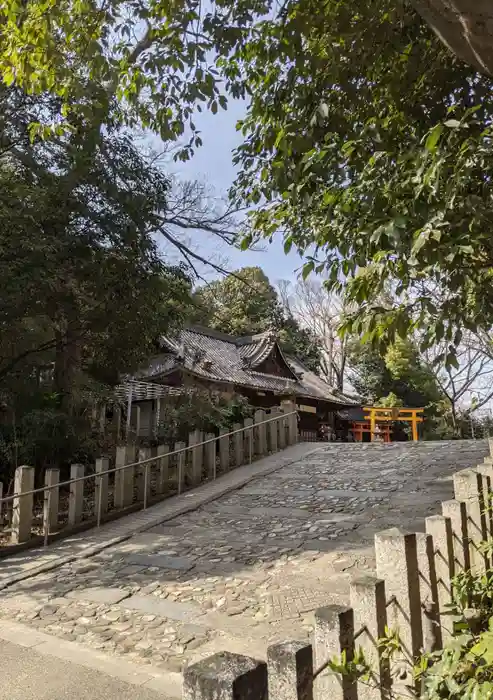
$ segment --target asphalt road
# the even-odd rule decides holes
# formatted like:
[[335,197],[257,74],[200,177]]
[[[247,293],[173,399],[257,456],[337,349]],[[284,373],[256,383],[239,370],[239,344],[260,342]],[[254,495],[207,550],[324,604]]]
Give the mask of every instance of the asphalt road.
[[118,680],[98,671],[87,668],[74,663],[38,653],[33,649],[24,648],[0,639],[0,700],[150,700],[165,700],[162,694]]

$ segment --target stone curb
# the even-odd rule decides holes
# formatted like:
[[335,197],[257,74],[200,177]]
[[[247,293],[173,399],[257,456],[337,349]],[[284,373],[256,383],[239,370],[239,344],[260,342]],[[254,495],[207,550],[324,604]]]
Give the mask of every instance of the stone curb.
[[[177,507],[170,513],[156,517],[152,522],[139,526],[124,534],[89,547],[81,553],[62,556],[55,560],[7,578],[0,582],[0,591],[20,582],[36,576],[56,569],[66,564],[91,557],[110,547],[121,543],[140,533],[145,532],[165,522],[193,511],[221,497],[246,485],[256,478],[270,474],[322,450],[324,447],[317,447],[300,456],[284,461],[280,464],[269,466],[259,470],[255,473],[242,478],[239,473],[238,480],[233,484],[228,484],[214,493],[200,497],[200,490],[214,482],[209,482],[200,486],[181,496],[175,497],[180,499],[195,497],[194,501]],[[238,472],[242,467],[238,470],[234,470],[222,476],[215,482],[216,484],[233,473]],[[138,513],[144,513],[141,509]],[[157,507],[162,504],[157,505],[152,507]],[[161,503],[165,504],[166,500]]]
[[161,669],[148,665],[138,665],[125,660],[121,656],[115,657],[88,648],[76,642],[65,641],[17,622],[0,620],[0,639],[24,648],[31,649],[36,653],[70,662],[86,668],[92,669],[111,677],[135,686],[156,691],[165,698],[181,698],[182,674],[178,672]]

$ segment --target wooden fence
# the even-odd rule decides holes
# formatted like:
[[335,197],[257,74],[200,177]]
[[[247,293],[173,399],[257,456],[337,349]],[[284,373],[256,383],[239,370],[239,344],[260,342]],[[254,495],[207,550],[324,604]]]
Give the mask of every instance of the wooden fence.
[[[333,605],[316,610],[312,644],[290,640],[268,648],[267,662],[225,652],[199,662],[184,671],[183,700],[323,700],[381,700],[391,695],[406,696],[405,685],[411,682],[409,660],[417,659],[425,651],[439,650],[451,638],[453,619],[447,606],[451,602],[453,577],[462,570],[483,573],[491,564],[480,548],[481,542],[493,536],[493,519],[485,504],[490,503],[493,483],[493,461],[488,457],[483,465],[456,473],[453,478],[455,498],[442,504],[442,514],[426,518],[424,532],[404,534],[395,528],[375,535],[376,576],[359,576],[351,580],[349,605],[345,607]],[[329,660],[343,656],[349,663],[360,648],[371,667],[374,683],[335,674],[326,666]],[[389,665],[377,644],[387,628],[397,633],[401,647]]]
[[257,410],[253,419],[246,419],[231,430],[221,429],[218,436],[194,431],[189,436],[188,444],[179,441],[174,446],[160,445],[154,448],[138,448],[135,443],[118,446],[114,458],[105,457],[97,460],[95,465],[72,464],[69,480],[61,482],[59,469],[46,469],[44,487],[34,489],[35,468],[23,465],[16,469],[13,494],[2,498],[2,486],[0,482],[0,534],[9,539],[12,546],[30,542],[34,544],[42,538],[46,546],[52,536],[66,533],[85,526],[99,525],[106,520],[149,505],[214,479],[232,469],[283,449],[297,442],[297,415],[292,402],[285,402],[281,408],[272,410],[267,418],[264,410]]

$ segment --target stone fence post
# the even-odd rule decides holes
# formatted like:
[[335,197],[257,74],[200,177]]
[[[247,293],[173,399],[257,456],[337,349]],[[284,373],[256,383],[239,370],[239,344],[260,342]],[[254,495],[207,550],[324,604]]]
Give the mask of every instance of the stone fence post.
[[34,489],[34,481],[35,471],[33,467],[23,465],[18,467],[15,471],[13,509],[11,539],[13,544],[23,543],[29,540],[31,536],[31,528],[33,516],[33,494],[25,495],[21,495]]
[[[74,482],[70,483],[69,508],[68,521],[69,525],[74,525],[82,521],[83,514],[84,494],[84,480],[79,480]],[[71,464],[70,479],[81,479],[84,475],[85,470],[84,465],[80,464]]]
[[47,522],[44,523],[44,531],[47,526],[50,532],[56,529],[58,525],[59,509],[59,489],[57,485],[60,480],[60,470],[55,468],[47,469],[45,473],[45,487],[53,487],[44,492],[44,500],[45,506],[44,510],[46,515]]
[[266,419],[265,410],[260,409],[255,412],[254,417],[254,421],[256,425],[254,429],[255,439],[255,454],[261,457],[265,455],[267,450],[266,430],[266,426],[265,419]]
[[203,458],[204,452],[204,446],[195,447],[193,446],[203,442],[203,433],[199,430],[195,430],[189,434],[189,446],[194,448],[191,451],[191,468],[190,472],[191,476],[191,484],[195,486],[200,484],[202,480]]
[[214,655],[186,668],[183,675],[183,681],[182,700],[267,700],[267,667],[265,663],[251,658],[226,652],[222,652]]
[[[125,469],[121,469],[115,473],[115,478],[114,501],[115,508],[123,508],[132,504],[133,500],[133,495],[135,475],[135,466]],[[128,445],[124,446],[118,446],[116,449],[115,467],[121,467],[127,464],[133,464],[136,460],[136,449],[134,445]]]

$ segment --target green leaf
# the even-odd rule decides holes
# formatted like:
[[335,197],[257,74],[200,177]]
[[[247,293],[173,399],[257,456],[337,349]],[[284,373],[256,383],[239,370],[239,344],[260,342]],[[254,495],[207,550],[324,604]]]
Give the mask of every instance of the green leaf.
[[425,144],[425,148],[431,153],[435,151],[440,138],[445,126],[441,124],[437,124],[430,132],[426,139]]

